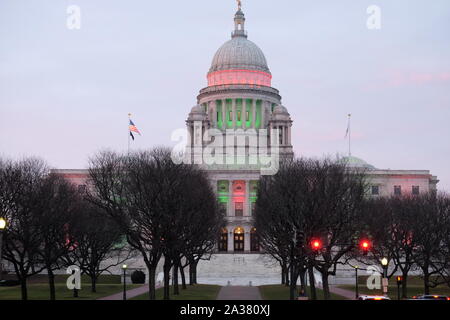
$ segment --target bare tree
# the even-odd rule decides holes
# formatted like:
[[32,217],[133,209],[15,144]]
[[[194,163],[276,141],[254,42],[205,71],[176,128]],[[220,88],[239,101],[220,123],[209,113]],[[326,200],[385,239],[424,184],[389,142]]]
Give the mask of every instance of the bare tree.
[[88,275],[91,281],[91,291],[96,293],[96,287],[99,276],[112,268],[122,264],[129,259],[134,256],[133,251],[128,248],[125,238],[117,224],[113,221],[99,208],[94,205],[81,199],[77,204],[77,220],[71,228],[71,235],[73,243],[72,248],[65,256],[66,264],[79,266],[83,274]]
[[21,284],[21,293],[23,301],[28,299],[27,283],[27,279],[31,276],[39,273],[46,268],[41,264],[39,255],[41,242],[41,235],[40,228],[35,209],[37,200],[36,196],[41,185],[42,179],[48,174],[48,170],[46,166],[41,160],[29,158],[18,162],[6,161],[2,161],[0,165],[0,211],[6,218],[8,222],[8,228],[4,231],[3,246],[3,257],[13,265],[17,277]]
[[43,178],[37,191],[35,204],[33,210],[40,235],[41,240],[38,252],[39,259],[47,271],[50,291],[50,300],[56,300],[54,271],[60,269],[63,264],[63,258],[70,250],[73,244],[73,239],[71,236],[71,228],[77,218],[76,215],[76,206],[79,196],[74,186],[67,181],[62,176],[51,173]]
[[[170,150],[164,149],[156,149],[150,152],[140,152],[125,156],[107,152],[101,153],[91,160],[90,171],[92,186],[89,197],[90,201],[104,210],[109,217],[119,226],[120,232],[126,235],[128,243],[141,254],[149,271],[149,295],[151,300],[155,300],[155,272],[160,259],[164,255],[164,298],[169,299],[169,273],[174,264],[179,264],[180,256],[180,248],[184,248],[183,255],[191,262],[195,263],[205,255],[207,251],[199,252],[212,247],[210,234],[215,232],[217,227],[213,222],[217,219],[215,202],[211,202],[212,192],[208,187],[207,178],[194,167],[183,164],[176,164],[172,161]],[[186,224],[203,224],[203,228],[189,228]],[[213,216],[213,220],[208,220],[209,216]],[[217,239],[218,232],[213,238]]]
[[[290,272],[290,297],[294,300],[295,285],[299,276],[303,283],[306,271],[315,268],[322,274],[323,287],[325,299],[330,299],[328,276],[336,274],[337,265],[341,263],[343,258],[355,247],[355,236],[358,229],[358,224],[365,202],[364,198],[366,190],[365,172],[361,170],[350,170],[344,163],[327,159],[321,160],[299,159],[283,163],[278,173],[272,177],[262,177],[256,210],[255,222],[262,241],[262,247],[283,265],[288,256]],[[320,239],[324,247],[318,253],[310,249],[310,241],[315,238]]]

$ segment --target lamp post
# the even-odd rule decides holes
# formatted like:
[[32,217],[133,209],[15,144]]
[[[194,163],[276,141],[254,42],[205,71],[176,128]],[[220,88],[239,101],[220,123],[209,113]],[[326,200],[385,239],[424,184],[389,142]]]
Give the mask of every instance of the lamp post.
[[2,248],[3,232],[5,229],[7,225],[7,224],[6,220],[2,217],[0,217],[0,281],[3,280],[3,273],[2,256]]
[[383,293],[386,297],[388,294],[388,284],[387,269],[389,262],[387,258],[383,258],[381,261],[381,263],[383,267],[383,278],[382,282],[383,288]]
[[125,263],[122,267],[123,273],[123,300],[126,300],[126,271],[128,266]]
[[354,266],[355,272],[355,299],[357,300],[359,298],[359,294],[358,279],[358,268],[359,268],[358,266]]

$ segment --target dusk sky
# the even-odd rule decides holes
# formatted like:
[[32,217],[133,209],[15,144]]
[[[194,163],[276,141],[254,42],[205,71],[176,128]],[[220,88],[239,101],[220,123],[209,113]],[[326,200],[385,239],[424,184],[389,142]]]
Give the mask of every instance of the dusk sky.
[[[90,156],[102,148],[126,152],[128,133],[128,113],[132,112],[134,122],[143,134],[133,144],[133,149],[146,149],[161,145],[174,145],[170,140],[172,131],[184,127],[188,113],[195,104],[199,90],[207,86],[206,76],[215,52],[231,35],[236,4],[233,0],[152,1],[144,0],[0,0],[0,156],[16,159],[28,155],[43,157],[53,167],[64,169],[86,168]],[[440,179],[439,190],[450,190],[450,0],[318,0],[242,0],[249,39],[257,44],[264,52],[273,76],[272,86],[279,90],[293,120],[292,141],[297,155],[317,157],[347,153],[347,142],[344,138],[347,125],[347,114],[352,113],[353,154],[382,169],[406,169],[429,170]],[[69,30],[66,25],[68,5],[77,5],[81,10],[81,30]],[[369,16],[366,11],[371,4],[381,7],[381,30],[369,30],[365,24]]]

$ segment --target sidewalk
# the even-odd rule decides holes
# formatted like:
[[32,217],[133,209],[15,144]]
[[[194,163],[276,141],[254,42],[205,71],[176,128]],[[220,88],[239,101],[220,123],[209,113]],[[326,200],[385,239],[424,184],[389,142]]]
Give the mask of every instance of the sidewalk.
[[[127,300],[146,293],[149,291],[148,284],[129,290],[127,290],[126,294]],[[109,296],[97,299],[98,300],[123,300],[123,292],[122,292]],[[157,289],[161,287],[161,285],[157,285],[156,288]]]
[[[350,290],[339,288],[335,286],[331,285],[330,286],[330,292],[341,296],[347,299],[351,300],[355,300],[355,292]],[[322,289],[321,285],[320,287],[319,285],[318,288]]]
[[258,287],[240,286],[226,286],[221,288],[216,300],[262,300]]

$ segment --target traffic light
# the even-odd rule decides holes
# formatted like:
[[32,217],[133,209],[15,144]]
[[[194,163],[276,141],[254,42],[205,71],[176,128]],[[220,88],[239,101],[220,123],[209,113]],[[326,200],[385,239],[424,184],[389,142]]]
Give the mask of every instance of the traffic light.
[[402,285],[403,277],[402,276],[398,276],[396,277],[397,283],[398,286]]
[[370,250],[372,246],[371,242],[369,240],[365,239],[364,239],[360,241],[360,248],[364,255],[366,255]]
[[323,246],[321,240],[317,239],[313,239],[311,242],[311,247],[314,251],[318,251],[322,249]]

